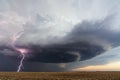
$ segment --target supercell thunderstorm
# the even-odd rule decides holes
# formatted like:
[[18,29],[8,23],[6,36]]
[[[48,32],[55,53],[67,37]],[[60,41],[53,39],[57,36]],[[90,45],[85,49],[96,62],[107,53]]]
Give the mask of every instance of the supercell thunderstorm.
[[[29,57],[28,56],[27,61],[35,62],[52,63],[67,63],[71,62],[82,61],[90,59],[96,56],[101,54],[106,51],[110,49],[111,47],[118,46],[117,44],[111,45],[111,43],[115,42],[120,43],[118,38],[119,38],[120,33],[111,32],[111,31],[104,28],[108,25],[102,25],[108,22],[108,21],[103,20],[105,21],[97,21],[91,24],[91,22],[84,21],[84,22],[75,26],[67,35],[62,38],[62,41],[50,44],[45,45],[37,44],[29,44],[29,48],[25,46],[24,47],[20,47],[16,46],[18,40],[23,40],[20,38],[25,38],[25,30],[16,33],[15,32],[11,38],[11,43],[10,45],[14,51],[19,52],[21,58],[18,67],[17,72],[23,71],[22,70],[23,66],[23,62],[26,57],[27,53],[34,55],[35,56]],[[100,29],[98,29],[97,30],[96,25],[99,25]],[[33,31],[32,31],[30,32],[35,32]],[[53,40],[55,40],[54,37]],[[32,51],[32,52],[29,51],[33,50]],[[111,35],[113,36],[108,36]],[[28,39],[29,41],[29,36]],[[37,37],[39,37],[38,35]],[[37,31],[36,32],[37,34]]]
[[[85,1],[85,2],[81,0],[50,0],[52,1],[46,0],[15,0],[17,1],[11,0],[0,0],[0,61],[4,61],[5,62],[0,62],[0,69],[3,71],[15,71],[19,72],[24,71],[35,71],[35,68],[38,72],[39,71],[43,70],[44,67],[47,72],[48,67],[51,69],[52,68],[56,69],[53,66],[54,64],[65,63],[80,62],[81,66],[83,61],[96,57],[116,47],[120,46],[120,25],[119,27],[120,12],[118,2],[117,2],[113,0],[114,3],[108,4],[108,0],[104,1],[100,0],[94,0],[90,3],[86,0]],[[51,65],[53,67],[49,66],[46,68],[47,63]],[[19,59],[15,57],[20,56]],[[45,66],[42,65],[44,62]],[[23,66],[24,63],[24,68]],[[38,66],[35,65],[37,64]],[[16,69],[17,66],[17,71]]]

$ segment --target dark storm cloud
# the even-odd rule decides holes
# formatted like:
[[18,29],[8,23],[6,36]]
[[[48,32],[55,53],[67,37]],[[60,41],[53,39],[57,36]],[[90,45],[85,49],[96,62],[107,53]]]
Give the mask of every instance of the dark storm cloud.
[[[83,22],[76,25],[75,25],[73,29],[57,43],[55,43],[43,45],[40,44],[41,42],[39,44],[35,44],[35,45],[31,43],[26,46],[26,43],[25,45],[15,46],[20,47],[22,47],[21,46],[30,50],[31,50],[28,55],[30,55],[27,58],[28,61],[51,63],[63,63],[81,61],[93,58],[94,57],[101,54],[110,49],[113,47],[118,46],[120,42],[119,43],[120,39],[119,37],[120,33],[113,30],[112,29],[111,23],[113,18],[113,16],[108,16],[108,17],[102,20],[92,21],[83,21]],[[9,48],[1,51],[1,53],[5,53],[11,55],[15,54],[14,50],[13,50]],[[30,29],[31,35],[34,31],[34,29]],[[52,38],[52,41],[56,41],[56,39],[54,38]],[[23,34],[20,39],[21,41],[22,36],[24,37],[24,35]],[[39,37],[38,35],[35,36]],[[33,24],[32,26],[34,26]],[[12,54],[9,54],[10,53]]]
[[93,58],[94,57],[101,54],[110,49],[113,47],[118,46],[120,42],[119,43],[120,39],[119,37],[120,33],[113,30],[112,29],[110,25],[110,22],[111,24],[113,18],[110,16],[103,20],[93,21],[84,21],[81,23],[75,26],[71,32],[66,36],[62,39],[64,40],[58,43],[52,44],[51,44],[43,46],[34,46],[30,45],[32,50],[31,54],[33,54],[33,56],[29,58],[28,59],[28,60],[33,61],[41,62],[52,63],[64,63],[77,61],[81,61]]
[[19,54],[19,53],[20,52],[16,51],[9,46],[5,45],[1,45],[0,48],[0,54],[8,56],[13,56],[11,57],[16,56],[20,55]]
[[[34,62],[30,62],[25,60],[23,63],[24,67],[23,66],[22,71],[27,71],[28,73],[28,71],[32,72],[37,71],[35,72],[40,71],[44,71],[42,72],[48,71],[46,72],[52,71],[56,72],[57,71],[63,71],[67,70],[67,69],[60,66],[60,64],[56,64],[46,63]],[[11,51],[8,47],[7,50],[10,50],[6,53],[1,53],[0,51],[0,71],[6,71],[4,72],[9,71],[13,71],[14,73],[17,69],[19,64],[19,62],[21,58],[17,56],[15,58],[15,53],[14,56],[9,54],[9,56],[7,55],[9,51]],[[2,50],[0,47],[1,51],[2,51]]]
[[105,50],[100,46],[94,45],[84,42],[75,42],[73,43],[69,43],[56,45],[52,45],[46,46],[42,48],[41,48],[37,46],[37,48],[33,47],[35,48],[32,48],[33,50],[32,54],[34,54],[32,58],[29,60],[32,61],[44,62],[51,63],[64,63],[68,62],[79,61],[89,59],[99,54]]
[[[96,55],[96,57],[97,57],[112,48],[120,45],[120,36],[119,38],[120,32],[119,28],[120,22],[119,24],[120,18],[119,1],[117,0],[94,0],[89,2],[89,0],[35,0],[0,0],[0,70],[3,71],[15,71],[19,62],[21,58],[21,56],[19,52],[14,50],[11,45],[13,36],[18,34],[19,32],[23,31],[23,34],[16,40],[14,45],[18,48],[25,48],[29,50],[29,53],[25,54],[25,60],[23,60],[27,62],[23,63],[26,67],[22,70],[25,71],[62,71],[66,70],[71,66],[76,65],[79,63],[81,65],[87,65],[105,62],[103,61],[98,61],[97,62],[98,58],[94,59]],[[117,19],[113,20],[113,19],[111,15],[111,14],[115,14]],[[68,65],[67,68],[61,68],[60,66],[65,67],[63,66],[67,67],[64,64],[71,64],[72,65]],[[64,63],[63,65],[58,65],[62,63]],[[87,61],[92,58],[93,60]],[[105,57],[105,58],[109,57],[109,55]],[[73,62],[77,63],[75,64],[71,63]],[[106,18],[104,17],[109,16]]]

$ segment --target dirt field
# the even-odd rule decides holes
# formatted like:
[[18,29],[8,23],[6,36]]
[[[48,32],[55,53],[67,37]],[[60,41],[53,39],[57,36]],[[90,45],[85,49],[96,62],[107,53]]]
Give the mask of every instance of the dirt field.
[[120,72],[20,72],[18,73],[14,72],[0,72],[0,80],[120,80]]

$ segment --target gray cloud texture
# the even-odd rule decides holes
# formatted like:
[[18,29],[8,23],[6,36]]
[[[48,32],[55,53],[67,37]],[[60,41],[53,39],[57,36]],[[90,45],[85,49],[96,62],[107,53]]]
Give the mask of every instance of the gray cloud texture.
[[11,48],[10,44],[13,34],[19,33],[19,32],[23,31],[23,33],[20,38],[16,41],[16,46],[18,47],[22,47],[30,49],[31,51],[27,56],[27,57],[26,61],[34,63],[32,62],[58,63],[79,62],[93,58],[120,45],[120,29],[119,16],[120,18],[119,12],[120,14],[119,7],[119,0],[114,1],[114,0],[108,1],[110,0],[103,0],[105,1],[97,0],[91,0],[89,3],[89,0],[45,0],[35,0],[37,1],[31,0],[22,0],[18,1],[10,0],[0,0],[0,53],[1,55],[5,55],[13,57],[14,56],[18,56],[19,54]]

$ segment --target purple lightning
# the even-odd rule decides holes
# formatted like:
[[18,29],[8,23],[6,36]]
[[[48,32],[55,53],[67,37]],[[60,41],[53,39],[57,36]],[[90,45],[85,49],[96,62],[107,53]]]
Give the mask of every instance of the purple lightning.
[[19,48],[15,46],[15,43],[18,38],[20,38],[21,34],[22,36],[23,31],[15,34],[14,34],[12,38],[11,37],[12,42],[11,45],[14,50],[19,52],[21,56],[22,57],[18,66],[17,72],[20,72],[23,66],[23,62],[25,58],[25,53],[28,53],[28,49],[24,48]]
[[27,50],[23,48],[16,48],[16,50],[20,52],[22,57],[20,61],[20,64],[19,64],[17,72],[21,72],[20,71],[23,65],[23,62],[25,58],[25,53],[27,53]]

